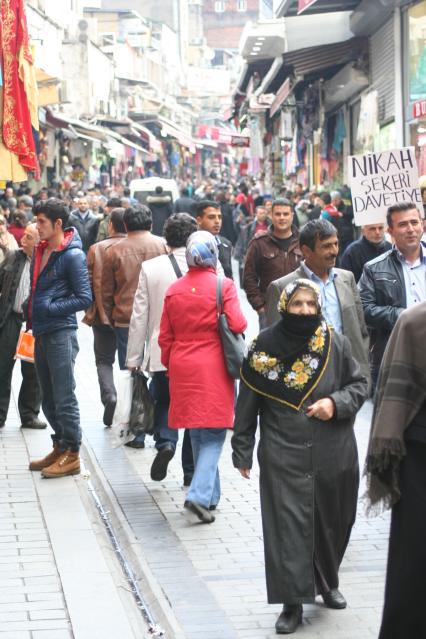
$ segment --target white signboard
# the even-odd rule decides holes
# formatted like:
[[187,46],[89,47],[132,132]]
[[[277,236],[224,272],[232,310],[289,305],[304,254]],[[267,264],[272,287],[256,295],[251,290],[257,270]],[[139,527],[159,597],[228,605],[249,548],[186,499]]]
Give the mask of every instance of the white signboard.
[[397,203],[404,202],[413,202],[422,212],[422,200],[420,190],[419,179],[414,147],[407,147],[399,149],[374,153],[364,155],[348,156],[348,173],[349,183],[352,193],[352,199],[354,211],[354,221],[357,226],[378,223],[385,223],[388,208]]

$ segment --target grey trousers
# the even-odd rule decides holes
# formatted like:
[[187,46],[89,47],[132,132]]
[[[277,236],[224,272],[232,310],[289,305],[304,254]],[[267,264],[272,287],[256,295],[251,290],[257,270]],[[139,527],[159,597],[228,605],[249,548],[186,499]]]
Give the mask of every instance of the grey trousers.
[[115,332],[112,328],[106,325],[96,326],[92,326],[94,338],[94,347],[95,359],[100,390],[101,400],[104,405],[111,399],[115,399],[117,395],[113,375],[113,366],[115,359],[117,349]]

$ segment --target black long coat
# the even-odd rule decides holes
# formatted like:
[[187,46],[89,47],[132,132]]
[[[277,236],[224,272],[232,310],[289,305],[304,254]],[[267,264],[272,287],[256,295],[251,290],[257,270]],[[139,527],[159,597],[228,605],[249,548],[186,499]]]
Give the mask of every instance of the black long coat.
[[[330,356],[327,368],[317,387],[299,412],[277,401],[260,395],[241,382],[232,440],[234,467],[239,468],[251,468],[258,414],[260,418],[260,439],[258,449],[258,458],[260,469],[260,495],[264,542],[268,603],[308,603],[314,600],[317,588],[323,591],[338,587],[338,570],[346,548],[355,519],[359,481],[358,455],[353,426],[356,413],[366,398],[368,385],[351,353],[349,341],[341,335],[333,333]],[[304,410],[318,399],[331,396],[336,406],[335,416],[327,422],[307,417]]]

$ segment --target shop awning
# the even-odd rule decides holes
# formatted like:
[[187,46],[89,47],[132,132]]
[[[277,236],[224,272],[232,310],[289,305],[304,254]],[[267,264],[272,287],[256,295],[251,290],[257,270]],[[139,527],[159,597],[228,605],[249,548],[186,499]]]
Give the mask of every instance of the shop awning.
[[281,0],[276,11],[276,17],[296,16],[303,11],[302,15],[342,11],[351,11],[355,9],[361,1],[359,0]]
[[174,138],[183,146],[189,149],[192,153],[196,153],[196,146],[193,138],[181,129],[165,118],[159,115],[158,120],[161,127],[161,134],[165,137],[170,137]]
[[305,76],[321,70],[340,65],[342,66],[348,62],[355,59],[364,53],[368,52],[368,41],[363,38],[352,38],[345,41],[328,45],[317,46],[301,49],[286,53],[283,58],[283,62],[285,66],[292,67],[296,76]]

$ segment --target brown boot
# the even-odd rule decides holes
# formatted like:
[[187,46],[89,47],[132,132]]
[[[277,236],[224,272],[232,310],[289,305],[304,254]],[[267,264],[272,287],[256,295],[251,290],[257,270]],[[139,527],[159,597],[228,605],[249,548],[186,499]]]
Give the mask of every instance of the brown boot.
[[42,476],[46,478],[53,478],[79,474],[80,472],[80,462],[79,453],[67,450],[53,463],[49,466],[42,469]]
[[44,468],[49,466],[55,462],[62,454],[59,447],[58,443],[53,444],[53,450],[47,455],[43,458],[38,460],[31,461],[28,468],[32,471],[40,471]]

